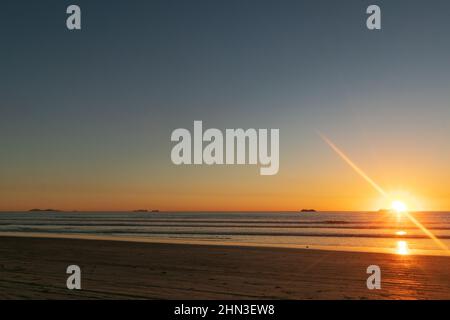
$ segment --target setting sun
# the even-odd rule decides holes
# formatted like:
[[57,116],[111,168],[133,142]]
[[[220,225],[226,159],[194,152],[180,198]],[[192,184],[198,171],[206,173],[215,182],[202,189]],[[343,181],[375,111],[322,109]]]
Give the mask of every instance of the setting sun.
[[397,212],[403,212],[407,211],[407,206],[403,202],[396,200],[397,201],[393,201],[391,205],[392,210],[396,211]]

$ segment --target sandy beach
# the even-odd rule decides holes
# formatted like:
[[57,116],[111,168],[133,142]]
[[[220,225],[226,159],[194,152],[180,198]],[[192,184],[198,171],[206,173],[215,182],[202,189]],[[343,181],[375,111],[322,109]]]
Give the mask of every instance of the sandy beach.
[[[405,256],[388,254],[347,252],[278,248],[260,248],[224,246],[141,243],[116,241],[14,237],[0,237],[0,299],[7,299],[450,299],[450,275],[448,268],[450,257],[426,256]],[[82,270],[82,290],[72,291],[66,289],[66,267],[72,264],[78,264]],[[366,286],[366,267],[373,264],[380,265],[382,272],[382,290],[368,290]]]

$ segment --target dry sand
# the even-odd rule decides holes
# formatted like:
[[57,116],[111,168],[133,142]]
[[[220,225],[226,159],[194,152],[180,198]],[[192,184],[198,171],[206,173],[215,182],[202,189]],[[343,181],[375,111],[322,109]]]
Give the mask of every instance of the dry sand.
[[[279,248],[261,248],[225,246],[141,243],[95,240],[30,238],[23,237],[0,237],[0,299],[162,299],[450,299],[450,274],[449,267],[450,257],[428,256],[404,256],[387,254],[329,251]],[[72,264],[78,264],[82,270],[82,291],[71,291],[66,288],[66,267]],[[366,286],[366,268],[370,265],[379,265],[382,271],[382,290],[368,290]]]

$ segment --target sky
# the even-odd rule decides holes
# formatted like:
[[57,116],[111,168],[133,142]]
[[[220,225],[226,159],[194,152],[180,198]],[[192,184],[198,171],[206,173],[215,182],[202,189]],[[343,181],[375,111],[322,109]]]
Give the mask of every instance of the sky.
[[[311,208],[319,210],[376,210],[388,205],[376,190],[349,167],[317,134],[322,132],[388,193],[405,201],[412,210],[450,210],[450,143],[450,24],[448,20],[450,2],[442,0],[425,1],[299,0],[219,0],[15,1],[2,1],[0,18],[0,210],[27,210],[33,208],[56,208],[64,210],[128,210],[139,209],[223,211],[296,210]],[[177,128],[193,129],[193,120],[202,120],[204,128],[280,128],[280,170],[276,176],[260,176],[258,166],[175,166],[170,159],[172,131]],[[382,8],[382,31],[369,31],[366,27],[366,7],[375,3]],[[69,31],[66,27],[66,6],[78,3],[82,12],[82,31]]]

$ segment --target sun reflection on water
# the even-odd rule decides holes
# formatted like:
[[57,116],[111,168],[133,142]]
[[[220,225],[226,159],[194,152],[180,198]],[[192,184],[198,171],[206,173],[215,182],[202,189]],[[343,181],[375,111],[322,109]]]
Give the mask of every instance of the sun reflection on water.
[[410,253],[408,243],[405,241],[397,241],[396,253],[400,255],[408,255]]

